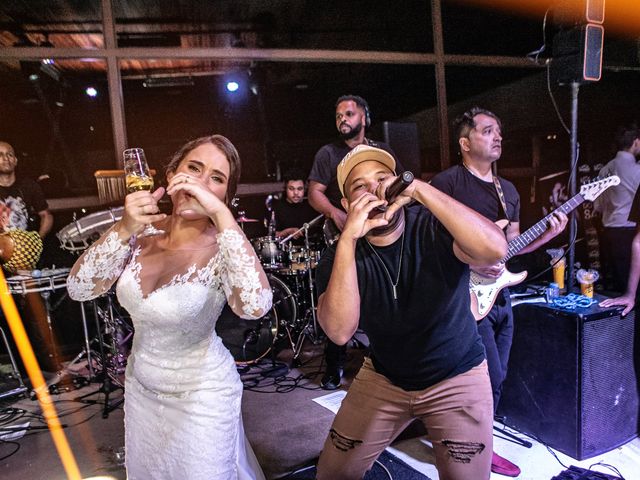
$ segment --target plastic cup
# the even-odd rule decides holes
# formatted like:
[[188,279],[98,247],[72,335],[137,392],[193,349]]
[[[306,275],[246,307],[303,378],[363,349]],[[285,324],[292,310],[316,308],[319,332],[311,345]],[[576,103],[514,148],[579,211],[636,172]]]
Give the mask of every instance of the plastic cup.
[[582,295],[587,296],[585,297],[593,298],[594,290],[594,284],[592,283],[580,283],[581,291]]
[[594,290],[594,282],[595,280],[594,275],[587,272],[582,277],[580,280],[580,286],[582,295],[587,296],[585,297],[593,298]]
[[560,290],[563,290],[565,287],[565,259],[564,257],[558,261],[553,267],[553,275],[554,283],[557,283]]

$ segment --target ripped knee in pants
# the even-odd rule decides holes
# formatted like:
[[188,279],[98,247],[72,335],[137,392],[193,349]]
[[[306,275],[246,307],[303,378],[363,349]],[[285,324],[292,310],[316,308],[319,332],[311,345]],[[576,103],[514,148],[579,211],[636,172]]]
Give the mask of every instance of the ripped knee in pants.
[[345,452],[354,448],[358,445],[363,443],[362,440],[352,439],[340,434],[333,429],[331,429],[329,433],[332,442],[335,448]]
[[471,462],[472,458],[482,453],[485,448],[485,444],[477,442],[467,442],[448,440],[442,440],[441,444],[446,447],[450,458],[455,462],[463,463],[467,464]]

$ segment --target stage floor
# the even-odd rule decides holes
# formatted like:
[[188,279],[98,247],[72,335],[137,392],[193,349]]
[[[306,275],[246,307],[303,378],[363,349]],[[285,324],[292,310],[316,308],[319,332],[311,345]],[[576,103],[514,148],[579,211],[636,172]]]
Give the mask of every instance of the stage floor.
[[[322,369],[322,346],[310,345],[303,352],[301,357],[303,365],[276,379],[261,374],[270,369],[270,364],[241,373],[250,389],[245,390],[243,401],[244,422],[247,435],[268,478],[278,478],[317,457],[332,420],[334,413],[312,400],[328,393],[318,387]],[[88,397],[100,401],[95,404],[81,403],[73,400],[82,395],[96,391],[100,384],[92,383],[81,388],[63,392],[52,397],[83,478],[103,475],[113,479],[124,480],[126,476],[119,458],[119,450],[123,445],[123,412],[121,406],[112,411],[106,419],[102,418],[104,396],[100,394]],[[532,448],[526,448],[500,438],[500,433],[496,432],[494,438],[496,452],[519,465],[522,470],[519,480],[548,480],[572,465],[586,468],[598,463],[597,470],[609,474],[615,474],[603,464],[615,467],[627,480],[640,479],[640,439],[636,439],[607,453],[579,462],[561,453],[551,450],[522,434],[515,434],[532,442]],[[47,429],[32,429],[21,438],[0,443],[0,470],[4,480],[60,480],[67,478]],[[389,448],[390,452],[433,480],[439,479],[433,461],[432,451],[425,437],[409,435]],[[0,427],[30,423],[31,428],[42,426],[37,402],[24,398],[0,399],[5,411],[0,417]],[[362,358],[362,350],[350,349],[344,385],[346,389]],[[122,392],[117,390],[111,394],[112,401],[121,398]],[[80,374],[86,373],[79,363],[75,371]],[[284,362],[288,360],[286,351],[278,357]],[[492,474],[491,480],[505,479],[500,475]]]

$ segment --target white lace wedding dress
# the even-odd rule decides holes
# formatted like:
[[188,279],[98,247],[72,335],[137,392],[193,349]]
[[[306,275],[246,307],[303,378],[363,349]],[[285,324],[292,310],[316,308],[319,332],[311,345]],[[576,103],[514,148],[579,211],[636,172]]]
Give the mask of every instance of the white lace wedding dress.
[[68,279],[68,292],[73,299],[84,301],[105,293],[118,278],[116,290],[119,302],[130,314],[136,330],[126,372],[125,393],[125,460],[129,480],[200,480],[265,479],[244,433],[241,416],[242,386],[232,357],[213,328],[226,302],[244,318],[260,318],[271,306],[271,290],[260,282],[253,255],[246,254],[252,248],[245,237],[235,230],[226,230],[216,236],[216,242],[196,249],[173,250],[159,247],[154,237],[142,238],[132,247],[121,242],[115,232],[110,232],[90,247],[76,263]]

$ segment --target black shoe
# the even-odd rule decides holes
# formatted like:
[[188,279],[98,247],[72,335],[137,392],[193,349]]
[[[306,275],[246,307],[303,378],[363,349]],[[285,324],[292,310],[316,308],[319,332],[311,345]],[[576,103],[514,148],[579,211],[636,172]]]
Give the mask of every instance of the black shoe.
[[343,367],[337,367],[331,368],[327,367],[327,369],[324,375],[321,380],[320,384],[322,389],[329,390],[334,390],[340,387],[341,380],[343,373]]

